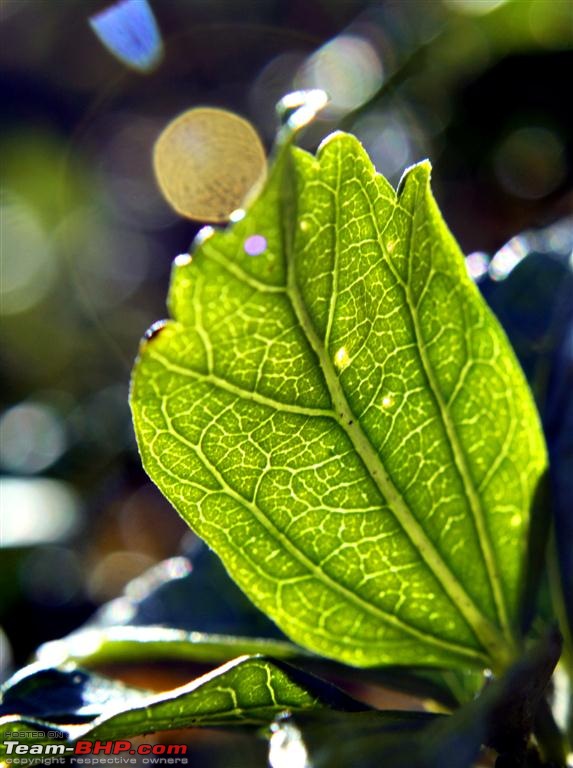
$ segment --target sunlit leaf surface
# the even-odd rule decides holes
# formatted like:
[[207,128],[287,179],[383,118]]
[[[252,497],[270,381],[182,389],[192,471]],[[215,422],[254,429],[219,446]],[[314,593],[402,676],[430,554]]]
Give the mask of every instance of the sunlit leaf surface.
[[[513,633],[531,499],[545,463],[545,450],[536,412],[525,380],[505,337],[468,275],[460,251],[441,218],[429,187],[429,164],[416,165],[407,172],[397,193],[375,171],[357,140],[335,133],[314,156],[285,145],[264,191],[241,222],[202,241],[193,256],[177,258],[169,300],[172,318],[145,341],[134,374],[131,400],[140,450],[147,471],[188,522],[215,549],[238,584],[297,644],[355,665],[397,664],[480,665],[504,666],[513,654]],[[248,245],[255,236],[264,238],[265,248],[252,256]]]

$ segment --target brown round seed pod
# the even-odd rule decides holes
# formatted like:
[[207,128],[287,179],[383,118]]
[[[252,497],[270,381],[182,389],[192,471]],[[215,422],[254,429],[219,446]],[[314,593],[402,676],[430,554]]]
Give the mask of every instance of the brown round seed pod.
[[253,193],[260,187],[266,175],[267,163],[265,152],[259,136],[250,123],[237,115],[225,110],[207,107],[200,107],[186,111],[168,124],[155,143],[153,159],[155,175],[162,193],[169,204],[180,214],[191,219],[220,223],[228,221],[230,213],[241,207],[248,193]]

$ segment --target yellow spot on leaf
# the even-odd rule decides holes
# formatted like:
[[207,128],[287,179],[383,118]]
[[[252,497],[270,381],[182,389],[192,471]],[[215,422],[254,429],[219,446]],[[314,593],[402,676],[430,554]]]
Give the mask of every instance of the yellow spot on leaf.
[[349,364],[350,360],[347,350],[342,346],[336,353],[334,357],[334,362],[336,367],[340,370],[342,370]]

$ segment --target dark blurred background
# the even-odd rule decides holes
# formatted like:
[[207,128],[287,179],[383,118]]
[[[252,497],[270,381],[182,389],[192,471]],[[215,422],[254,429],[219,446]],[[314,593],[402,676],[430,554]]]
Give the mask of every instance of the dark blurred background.
[[[197,105],[219,106],[239,112],[253,122],[270,151],[276,127],[274,104],[292,88],[321,87],[331,93],[331,108],[303,135],[302,144],[313,150],[323,136],[338,126],[357,133],[379,169],[396,184],[405,166],[428,156],[434,165],[434,189],[446,218],[478,274],[489,257],[518,233],[562,221],[572,210],[573,136],[571,101],[573,6],[568,0],[401,0],[371,3],[346,0],[150,0],[163,39],[163,58],[147,74],[130,69],[101,44],[87,20],[107,4],[85,0],[3,0],[0,12],[2,295],[3,339],[1,357],[4,384],[0,422],[2,541],[0,616],[3,674],[24,662],[39,643],[71,632],[100,605],[118,595],[126,583],[163,559],[195,546],[192,535],[143,474],[135,446],[127,401],[130,370],[142,334],[152,322],[164,316],[171,260],[187,249],[199,226],[176,216],[161,199],[152,174],[152,145],[164,125],[181,111]],[[552,248],[565,256],[563,228],[554,231]]]

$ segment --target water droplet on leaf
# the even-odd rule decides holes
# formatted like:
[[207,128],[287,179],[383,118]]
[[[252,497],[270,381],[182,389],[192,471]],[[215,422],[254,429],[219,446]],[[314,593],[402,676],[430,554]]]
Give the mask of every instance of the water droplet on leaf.
[[241,221],[245,216],[246,215],[246,211],[244,209],[240,208],[235,210],[229,215],[229,220],[234,223]]
[[472,279],[477,282],[487,275],[490,261],[488,255],[482,252],[473,252],[468,255],[465,261],[468,272]]
[[210,226],[202,227],[196,235],[191,245],[191,250],[195,251],[207,240],[215,233],[215,229]]
[[188,253],[182,253],[177,256],[174,261],[175,266],[182,267],[186,266],[191,263],[192,259],[191,255]]
[[161,320],[152,324],[152,325],[146,332],[144,336],[144,341],[149,342],[157,337],[167,324],[169,322],[166,320]]

